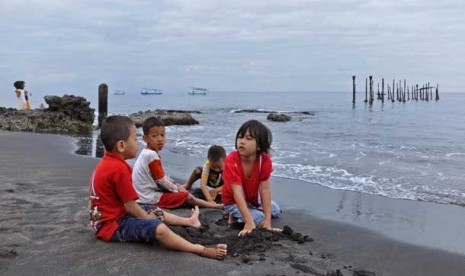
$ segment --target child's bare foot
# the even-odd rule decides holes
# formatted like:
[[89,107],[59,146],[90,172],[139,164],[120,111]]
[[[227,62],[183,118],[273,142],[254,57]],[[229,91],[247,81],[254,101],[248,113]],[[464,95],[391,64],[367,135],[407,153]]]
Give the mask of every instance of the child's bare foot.
[[200,253],[201,256],[214,259],[220,259],[218,260],[224,259],[227,254],[227,245],[225,244],[217,244],[216,247],[204,247],[202,253]]
[[200,207],[196,206],[192,209],[192,211],[191,215],[189,219],[190,219],[190,226],[194,228],[199,229],[201,227],[201,223],[199,219],[199,215],[200,213],[199,208]]

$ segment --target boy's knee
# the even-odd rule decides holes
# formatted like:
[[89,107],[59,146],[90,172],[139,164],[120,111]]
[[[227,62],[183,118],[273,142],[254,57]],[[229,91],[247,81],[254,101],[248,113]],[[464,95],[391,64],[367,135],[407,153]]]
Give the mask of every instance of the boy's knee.
[[261,224],[260,223],[265,219],[265,216],[263,212],[257,212],[253,214],[252,215],[254,220],[254,224],[257,226]]
[[155,231],[155,236],[157,240],[163,239],[166,235],[168,235],[171,230],[165,225],[167,224],[162,223],[158,225]]

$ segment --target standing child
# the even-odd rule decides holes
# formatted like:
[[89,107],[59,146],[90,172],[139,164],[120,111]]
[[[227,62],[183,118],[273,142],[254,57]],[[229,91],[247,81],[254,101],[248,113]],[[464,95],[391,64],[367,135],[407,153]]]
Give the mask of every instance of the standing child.
[[214,203],[217,195],[221,193],[223,182],[222,177],[222,173],[224,165],[224,162],[226,155],[225,149],[222,146],[214,145],[209,148],[207,158],[208,156],[208,160],[204,163],[203,167],[197,167],[192,173],[187,183],[183,187],[188,190],[192,187],[192,184],[200,178],[201,180],[201,190],[205,198],[209,202]]
[[124,160],[136,157],[138,151],[137,130],[133,122],[128,117],[120,116],[110,116],[103,123],[100,136],[105,148],[105,155],[95,169],[90,182],[89,193],[89,207],[91,228],[95,231],[95,236],[107,242],[141,242],[152,243],[156,240],[168,248],[197,254],[206,257],[220,259],[224,258],[227,252],[226,244],[219,244],[213,248],[208,248],[198,244],[192,244],[170,230],[162,221],[167,224],[200,228],[199,213],[198,206],[194,209],[192,215],[186,218],[158,210],[154,212],[146,212],[135,202],[138,198],[131,181],[131,168]]
[[229,212],[230,216],[240,222],[244,222],[244,228],[240,231],[239,236],[249,233],[256,227],[265,228],[271,230],[279,230],[271,227],[271,218],[278,218],[282,211],[279,206],[271,200],[271,196],[270,177],[273,170],[272,163],[269,152],[272,141],[272,135],[270,130],[260,122],[256,120],[249,120],[242,125],[237,132],[235,146],[236,150],[231,152],[226,158],[223,176],[224,183],[222,191],[222,200],[225,210]]
[[139,196],[138,203],[148,208],[155,206],[172,209],[177,208],[185,203],[195,206],[210,208],[222,209],[224,205],[209,202],[195,197],[186,190],[179,184],[167,176],[165,174],[159,153],[163,148],[166,141],[165,132],[165,128],[161,120],[155,117],[150,117],[143,122],[143,140],[147,143],[147,147],[142,150],[137,159],[134,165],[132,177],[134,183],[134,187]]
[[18,102],[18,106],[17,108],[18,110],[22,110],[26,109],[25,93],[24,89],[25,85],[25,82],[23,81],[18,81],[14,82],[15,91]]

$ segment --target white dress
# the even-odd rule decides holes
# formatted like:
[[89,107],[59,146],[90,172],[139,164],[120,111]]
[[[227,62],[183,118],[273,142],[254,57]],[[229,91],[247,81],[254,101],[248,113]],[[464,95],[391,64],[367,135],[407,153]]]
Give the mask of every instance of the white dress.
[[19,110],[23,110],[26,109],[26,104],[24,94],[24,90],[22,89],[16,89],[17,96],[19,93],[18,101],[18,105],[17,109]]

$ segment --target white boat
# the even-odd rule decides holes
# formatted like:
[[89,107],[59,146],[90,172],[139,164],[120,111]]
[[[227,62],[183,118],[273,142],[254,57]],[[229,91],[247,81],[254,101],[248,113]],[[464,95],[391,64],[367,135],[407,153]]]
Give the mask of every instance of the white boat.
[[163,90],[159,89],[146,88],[142,88],[140,93],[142,94],[140,95],[159,95],[163,94]]
[[117,95],[125,95],[125,92],[120,90],[114,90],[116,91],[112,94]]
[[190,86],[191,90],[189,92],[188,90],[188,95],[206,95],[208,94],[208,90],[207,88],[191,87]]

